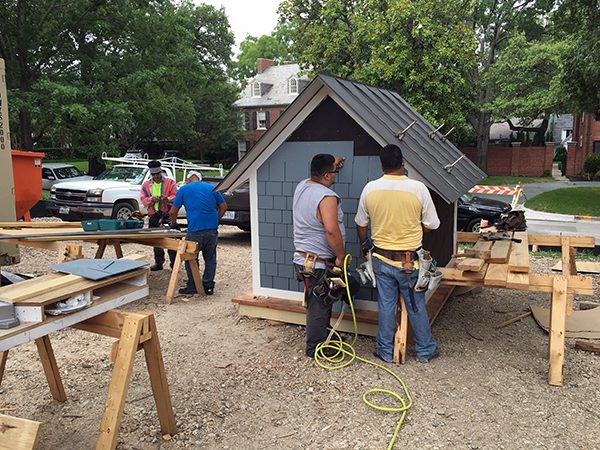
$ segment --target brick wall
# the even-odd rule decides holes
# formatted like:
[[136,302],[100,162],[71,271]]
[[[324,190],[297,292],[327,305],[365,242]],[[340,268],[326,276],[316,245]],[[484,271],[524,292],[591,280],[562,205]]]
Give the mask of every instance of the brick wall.
[[[514,176],[542,176],[546,170],[550,174],[552,170],[553,148],[553,144],[548,143],[545,147],[500,147],[490,146],[488,150],[488,155],[486,173],[491,176],[507,175]],[[460,150],[466,154],[469,159],[476,163],[476,148],[470,147],[465,147]]]
[[593,153],[594,143],[600,141],[600,122],[594,114],[585,114],[582,116],[577,114],[574,119],[573,141],[568,145],[567,168],[567,175],[574,175],[576,176],[583,175],[583,165],[586,158],[589,154]]
[[275,106],[277,107],[259,108],[245,109],[244,112],[247,112],[249,116],[249,130],[246,131],[246,140],[248,143],[248,149],[252,148],[260,138],[267,131],[265,130],[255,129],[256,124],[252,123],[253,119],[253,113],[256,112],[269,111],[269,128],[278,119],[282,112],[288,106]]

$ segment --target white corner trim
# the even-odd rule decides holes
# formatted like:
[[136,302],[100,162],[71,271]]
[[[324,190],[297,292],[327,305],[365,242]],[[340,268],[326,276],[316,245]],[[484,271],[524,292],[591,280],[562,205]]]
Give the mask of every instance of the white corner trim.
[[257,171],[253,169],[250,173],[249,181],[250,203],[251,233],[251,251],[252,273],[252,286],[253,292],[257,292],[260,286],[260,245],[259,232],[258,209],[257,176]]

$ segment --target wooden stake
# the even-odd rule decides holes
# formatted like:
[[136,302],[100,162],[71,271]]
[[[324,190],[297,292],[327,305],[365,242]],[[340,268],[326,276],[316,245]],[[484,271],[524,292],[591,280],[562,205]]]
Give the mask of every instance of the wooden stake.
[[67,397],[62,382],[49,337],[47,335],[35,340],[35,341],[40,358],[52,396],[56,400],[60,402],[66,401]]
[[408,319],[406,307],[403,297],[400,294],[397,305],[397,327],[394,340],[393,361],[398,364],[405,364],[406,356],[408,325]]
[[565,327],[567,307],[567,278],[564,276],[556,276],[553,281],[553,289],[551,303],[550,319],[549,338],[549,384],[557,386],[562,386],[563,382],[563,376],[562,372],[564,360],[565,346]]
[[[573,273],[573,264],[575,264],[575,261],[571,259],[572,254],[574,254],[574,249],[570,246],[570,237],[562,237],[561,240],[562,271],[563,275],[567,276],[576,274],[576,267]],[[573,303],[574,297],[573,293],[568,293],[567,298],[567,315],[571,315],[573,308]]]
[[498,330],[518,321],[531,315],[532,313],[530,310],[529,312],[519,315],[499,324],[494,329]]
[[2,381],[6,363],[8,356],[8,350],[7,350],[0,353],[0,385]]
[[577,341],[576,339],[574,348],[580,350],[588,351],[591,352],[600,353],[600,343],[592,343],[584,341],[578,340]]

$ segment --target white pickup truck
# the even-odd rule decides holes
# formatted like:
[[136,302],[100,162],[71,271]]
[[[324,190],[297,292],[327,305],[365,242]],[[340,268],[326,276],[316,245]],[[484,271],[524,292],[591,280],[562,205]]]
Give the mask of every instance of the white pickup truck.
[[[48,210],[51,214],[64,220],[82,220],[102,218],[126,219],[136,210],[146,213],[146,209],[140,200],[142,183],[150,177],[147,165],[148,160],[141,158],[109,158],[103,155],[103,159],[119,162],[92,180],[56,183],[51,189]],[[161,161],[164,176],[175,179],[177,170],[183,170],[184,174],[190,170],[202,171],[211,170],[219,170],[223,174],[222,167],[201,166],[174,158]],[[185,211],[183,207],[180,211],[180,217],[185,217]]]

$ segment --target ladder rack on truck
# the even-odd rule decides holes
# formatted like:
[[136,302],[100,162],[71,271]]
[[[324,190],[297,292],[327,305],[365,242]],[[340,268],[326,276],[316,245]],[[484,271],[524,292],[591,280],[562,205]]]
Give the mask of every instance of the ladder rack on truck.
[[[160,161],[162,166],[170,168],[173,172],[175,174],[177,170],[183,170],[183,180],[186,179],[188,171],[218,171],[220,176],[224,176],[224,169],[222,163],[217,166],[201,165],[197,164],[175,157],[169,157],[171,158],[156,159]],[[146,156],[142,157],[131,156],[119,157],[111,157],[107,156],[106,152],[103,152],[102,157],[103,160],[116,162],[124,164],[129,164],[137,166],[147,166],[149,160]]]

